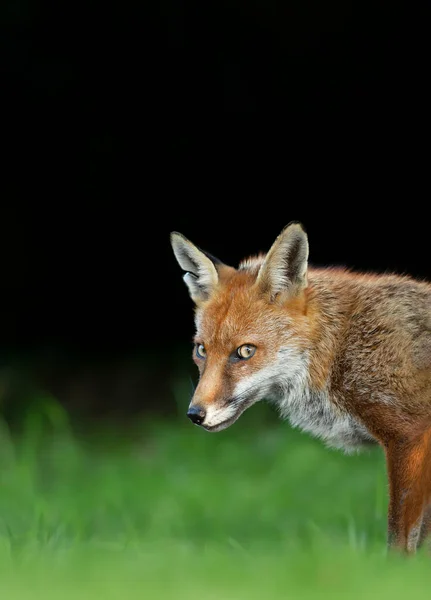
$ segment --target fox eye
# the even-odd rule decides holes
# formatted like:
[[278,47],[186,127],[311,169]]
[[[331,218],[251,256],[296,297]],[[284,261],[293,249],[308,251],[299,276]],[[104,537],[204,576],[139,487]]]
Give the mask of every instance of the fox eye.
[[206,356],[206,350],[204,345],[200,343],[201,344],[196,344],[196,354],[198,358],[205,358]]
[[245,360],[250,358],[255,354],[256,348],[256,347],[250,344],[244,344],[238,348],[236,352],[238,357],[239,358]]

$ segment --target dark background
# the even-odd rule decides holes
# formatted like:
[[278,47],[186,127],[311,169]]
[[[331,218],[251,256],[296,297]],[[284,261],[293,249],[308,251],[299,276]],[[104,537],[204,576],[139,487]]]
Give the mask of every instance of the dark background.
[[243,2],[146,2],[40,3],[7,1],[1,6],[2,142],[3,147],[0,228],[1,274],[0,282],[1,362],[4,382],[12,371],[14,384],[4,384],[3,407],[15,407],[23,380],[56,396],[72,410],[86,415],[133,414],[150,408],[174,410],[173,381],[187,371],[193,330],[192,306],[169,244],[169,232],[176,229],[228,264],[236,265],[244,256],[266,250],[288,221],[302,220],[310,237],[310,262],[321,265],[336,263],[356,268],[409,272],[422,278],[430,275],[427,207],[429,203],[427,148],[427,47],[413,12],[401,4],[302,0]]

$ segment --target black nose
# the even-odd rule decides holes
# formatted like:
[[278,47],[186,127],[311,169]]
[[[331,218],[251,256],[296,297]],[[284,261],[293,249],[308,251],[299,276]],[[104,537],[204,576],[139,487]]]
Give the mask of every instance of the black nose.
[[205,418],[206,413],[205,412],[201,407],[197,406],[193,406],[188,409],[187,415],[192,422],[198,425],[201,425]]

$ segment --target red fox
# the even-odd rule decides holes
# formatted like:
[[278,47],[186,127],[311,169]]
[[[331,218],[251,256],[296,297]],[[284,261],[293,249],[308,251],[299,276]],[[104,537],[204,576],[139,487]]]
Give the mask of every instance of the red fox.
[[379,444],[385,453],[389,490],[388,525],[388,547],[414,554],[431,530],[431,284],[402,275],[357,273],[341,268],[314,268],[308,265],[308,237],[301,223],[293,222],[284,228],[267,253],[245,259],[236,270],[200,249],[179,233],[171,232],[171,244],[178,263],[185,272],[184,279],[195,306],[195,334],[193,358],[199,369],[199,380],[187,413],[192,422],[212,432],[223,430],[235,422],[245,410],[259,400],[266,399],[277,405],[281,417],[289,419],[292,425],[321,438],[329,445],[348,452],[367,444]]

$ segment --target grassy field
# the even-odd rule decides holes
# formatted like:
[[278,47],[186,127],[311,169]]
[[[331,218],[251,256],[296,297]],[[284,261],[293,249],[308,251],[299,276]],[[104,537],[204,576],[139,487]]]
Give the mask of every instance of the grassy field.
[[431,558],[423,552],[410,560],[387,555],[385,545],[387,492],[383,456],[379,449],[351,457],[324,447],[320,442],[291,429],[287,423],[266,419],[268,407],[255,407],[228,430],[211,435],[186,422],[137,424],[130,434],[101,432],[77,440],[71,433],[63,415],[53,405],[44,416],[55,425],[50,435],[37,415],[32,416],[22,436],[12,438],[5,424],[0,427],[0,597],[9,600],[126,599],[224,599],[228,600],[334,598],[352,599],[429,598],[431,594]]

